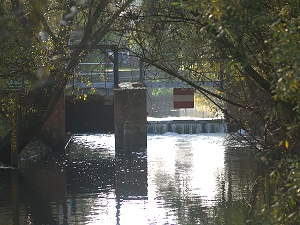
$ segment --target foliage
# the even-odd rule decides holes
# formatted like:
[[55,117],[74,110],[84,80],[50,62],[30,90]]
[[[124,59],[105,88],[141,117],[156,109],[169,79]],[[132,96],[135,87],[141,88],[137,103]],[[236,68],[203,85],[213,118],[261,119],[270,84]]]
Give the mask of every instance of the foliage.
[[[277,172],[272,174],[270,178],[268,188],[278,187],[273,203],[269,205],[267,201],[260,223],[271,224],[295,224],[299,217],[297,209],[298,203],[298,182],[299,172],[297,162],[293,160],[295,154],[299,157],[300,114],[299,49],[300,43],[299,28],[300,2],[288,0],[270,1],[227,0],[179,1],[160,0],[143,5],[143,11],[138,13],[130,22],[129,30],[130,46],[132,50],[147,63],[155,66],[174,78],[181,80],[197,90],[224,112],[233,131],[242,128],[247,131],[250,137],[256,139],[256,148],[265,154],[268,160],[283,159],[277,165]],[[206,88],[200,83],[208,80],[216,82],[214,91]],[[219,102],[215,101],[213,97],[218,98]]]
[[[299,97],[298,55],[299,41],[297,36],[299,8],[297,4],[292,1],[278,1],[274,2],[262,1],[235,1],[231,0],[225,1],[172,1],[162,0],[146,4],[131,19],[126,27],[129,41],[129,48],[138,56],[150,65],[155,66],[173,78],[182,80],[193,87],[210,100],[228,116],[228,121],[236,126],[233,131],[242,128],[264,140],[260,147],[271,151],[276,148],[275,157],[279,151],[282,141],[289,140],[289,150],[297,151],[299,145],[298,140],[299,123],[300,115],[298,111],[299,105]],[[202,84],[207,81],[215,82],[215,90],[208,89]],[[215,102],[214,97],[220,100]]]
[[252,217],[249,221],[250,224],[270,224],[274,225],[278,224],[299,224],[300,220],[299,210],[300,200],[300,181],[299,176],[300,172],[299,163],[299,158],[294,156],[289,155],[288,157],[284,158],[277,162],[276,166],[269,176],[262,179],[267,195],[272,196],[270,201],[261,201],[259,205],[255,211],[255,217]]
[[[268,158],[283,159],[278,164],[277,170],[271,176],[269,183],[280,187],[276,191],[273,203],[269,208],[267,204],[261,218],[272,223],[293,223],[298,220],[298,177],[299,173],[297,161],[291,159],[291,154],[299,155],[300,118],[299,37],[299,26],[300,4],[299,0],[280,0],[276,1],[254,0],[208,0],[198,1],[174,0],[144,1],[138,8],[131,5],[132,1],[122,1],[122,5],[113,1],[53,1],[37,0],[28,2],[10,1],[0,2],[0,63],[0,87],[5,87],[10,80],[27,81],[27,89],[22,91],[22,97],[29,99],[29,103],[22,105],[22,138],[27,137],[32,139],[50,115],[61,92],[72,77],[75,67],[102,41],[112,34],[111,41],[128,49],[147,64],[155,67],[164,72],[163,78],[179,79],[194,88],[224,112],[229,122],[235,125],[233,131],[242,128],[250,133],[251,138],[256,138],[260,150],[267,153]],[[9,149],[8,139],[3,140],[0,145]],[[204,84],[208,81],[214,83],[213,88],[207,88]],[[0,148],[0,156],[4,154],[4,150]],[[8,101],[1,106],[9,106]],[[20,147],[24,147],[27,140]]]
[[[6,0],[0,2],[0,37],[1,43],[0,50],[0,74],[1,96],[6,96],[1,103],[1,109],[5,111],[5,114],[9,114],[9,97],[8,93],[12,90],[6,88],[8,83],[15,81],[20,83],[16,86],[12,86],[20,99],[20,105],[19,107],[21,112],[19,128],[19,153],[40,130],[51,114],[59,97],[73,75],[74,69],[83,58],[90,52],[110,33],[110,29],[114,23],[118,23],[120,13],[130,6],[131,0],[123,1],[120,5],[113,1],[78,1],[53,1],[37,0],[26,2],[17,0],[13,1]],[[0,160],[9,164],[10,159],[9,155],[10,147],[10,132],[0,140]]]
[[174,89],[168,88],[156,88],[151,91],[151,95],[156,97],[157,98],[166,98],[164,97],[168,96],[172,95],[172,90]]

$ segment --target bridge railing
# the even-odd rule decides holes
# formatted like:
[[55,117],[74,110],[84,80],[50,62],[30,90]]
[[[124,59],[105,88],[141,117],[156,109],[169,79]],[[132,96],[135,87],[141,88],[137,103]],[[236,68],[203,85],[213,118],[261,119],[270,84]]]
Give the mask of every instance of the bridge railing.
[[18,74],[20,75],[13,74],[12,77],[13,78],[7,79],[3,77],[5,76],[0,74],[0,79],[3,81],[1,87],[2,90],[21,90],[28,89],[30,86],[25,78],[23,74]]

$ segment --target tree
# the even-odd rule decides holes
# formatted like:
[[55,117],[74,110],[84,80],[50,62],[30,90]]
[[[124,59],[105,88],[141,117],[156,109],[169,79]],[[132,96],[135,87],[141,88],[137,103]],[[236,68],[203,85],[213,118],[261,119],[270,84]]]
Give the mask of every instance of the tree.
[[[136,17],[132,31],[135,43],[140,49],[135,52],[146,62],[159,68],[175,78],[182,80],[202,93],[213,101],[212,96],[221,100],[227,104],[217,106],[230,118],[229,123],[233,122],[239,126],[235,130],[242,128],[248,132],[251,138],[257,137],[254,148],[261,144],[257,149],[261,151],[262,160],[273,164],[275,168],[270,177],[265,177],[263,184],[273,197],[270,201],[262,202],[262,210],[258,208],[258,218],[254,218],[255,224],[299,224],[299,147],[300,115],[299,107],[300,103],[299,70],[299,22],[300,2],[287,0],[277,1],[246,1],[219,0],[203,1],[156,1],[149,15],[147,7],[145,12]],[[224,79],[224,85],[219,85],[216,92],[211,92],[200,85],[199,80],[215,78]],[[166,29],[155,29],[162,26]]]
[[[120,13],[124,11],[133,1],[129,0],[121,3],[110,1],[86,1],[82,2],[72,1],[50,1],[38,0],[24,3],[17,0],[10,1],[2,1],[0,14],[1,18],[1,52],[0,57],[1,61],[0,70],[2,90],[9,80],[26,80],[26,89],[17,92],[20,99],[20,106],[21,113],[19,129],[19,153],[26,146],[39,131],[50,116],[59,97],[70,79],[73,75],[73,70],[83,57],[85,57],[105,36],[109,34],[112,25],[118,21]],[[0,160],[5,163],[10,163],[11,134],[10,132],[0,140]],[[9,115],[9,105],[7,101],[2,101],[2,109],[5,114]],[[2,95],[6,95],[3,91]]]
[[[259,1],[216,1],[153,1],[150,10],[147,4],[143,6],[143,10],[136,13],[134,17],[126,18],[129,26],[123,26],[130,30],[128,37],[133,51],[149,65],[153,65],[162,70],[171,77],[182,80],[215,102],[229,118],[228,120],[231,124],[235,124],[235,130],[242,128],[255,138],[260,145],[259,151],[266,151],[274,158],[280,158],[287,151],[297,153],[299,145],[298,139],[299,133],[299,82],[297,53],[299,48],[297,31],[299,6],[293,1],[279,1],[275,2]],[[220,81],[215,84],[216,88],[214,92],[201,85],[202,80]],[[221,106],[214,98],[222,100],[225,104]]]

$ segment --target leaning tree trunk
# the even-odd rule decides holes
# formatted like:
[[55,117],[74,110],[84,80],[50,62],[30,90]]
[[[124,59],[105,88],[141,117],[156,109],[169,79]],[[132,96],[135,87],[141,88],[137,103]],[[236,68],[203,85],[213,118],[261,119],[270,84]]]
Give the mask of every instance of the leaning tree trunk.
[[[19,119],[18,140],[18,153],[20,153],[26,146],[37,134],[41,129],[52,113],[59,98],[61,94],[64,89],[67,82],[66,78],[56,80],[51,76],[43,85],[36,89],[32,90],[28,93],[27,98],[32,100],[31,106],[35,107],[35,112],[27,112],[23,110],[22,114]],[[11,164],[11,132],[10,132],[0,140],[0,161],[6,164]]]

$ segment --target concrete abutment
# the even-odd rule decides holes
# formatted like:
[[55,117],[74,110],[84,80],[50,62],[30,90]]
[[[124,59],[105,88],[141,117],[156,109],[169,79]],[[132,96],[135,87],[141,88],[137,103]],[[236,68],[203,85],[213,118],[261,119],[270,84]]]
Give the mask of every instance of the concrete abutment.
[[116,153],[120,152],[129,153],[135,151],[142,151],[146,150],[147,146],[147,107],[146,88],[141,88],[128,87],[124,88],[115,89],[114,94],[114,106],[115,128],[115,147]]

